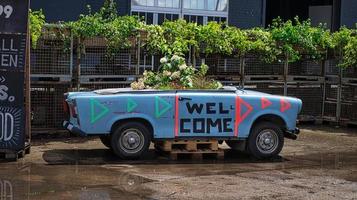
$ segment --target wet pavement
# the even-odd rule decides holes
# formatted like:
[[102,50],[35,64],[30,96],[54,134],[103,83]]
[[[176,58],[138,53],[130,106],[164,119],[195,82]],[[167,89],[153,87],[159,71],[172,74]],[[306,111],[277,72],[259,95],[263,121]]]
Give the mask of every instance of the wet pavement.
[[[132,161],[124,161],[117,158],[95,138],[88,139],[82,138],[66,138],[38,139],[34,140],[30,155],[16,163],[0,163],[0,200],[11,199],[132,199],[296,199],[357,199],[357,129],[347,129],[327,127],[304,126],[297,141],[287,140],[281,156],[273,159],[260,161],[251,158],[247,155],[231,151],[227,149],[224,160],[209,159],[201,161],[186,160],[172,161],[162,156],[157,155],[153,149],[142,160]],[[224,144],[221,148],[228,148]]]

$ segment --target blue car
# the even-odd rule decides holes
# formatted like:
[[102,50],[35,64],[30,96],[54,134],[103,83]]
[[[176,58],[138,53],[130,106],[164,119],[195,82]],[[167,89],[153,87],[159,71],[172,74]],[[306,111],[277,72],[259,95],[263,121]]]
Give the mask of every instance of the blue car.
[[151,141],[181,139],[208,139],[213,138],[226,142],[232,149],[246,151],[257,158],[268,158],[278,155],[284,146],[284,138],[296,139],[299,130],[296,126],[297,115],[302,110],[302,101],[296,98],[272,95],[253,91],[238,89],[234,87],[225,87],[219,90],[143,90],[121,89],[108,89],[89,92],[73,92],[65,94],[65,109],[69,120],[63,122],[64,127],[73,133],[85,136],[99,136],[104,145],[112,149],[115,154],[124,159],[132,159],[139,158],[149,147]]

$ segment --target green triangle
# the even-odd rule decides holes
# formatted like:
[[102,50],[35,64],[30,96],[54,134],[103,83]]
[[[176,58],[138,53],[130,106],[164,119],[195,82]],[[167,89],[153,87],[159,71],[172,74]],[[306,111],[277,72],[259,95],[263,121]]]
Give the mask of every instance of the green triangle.
[[[158,118],[162,116],[164,114],[173,107],[172,106],[172,105],[168,103],[168,102],[163,99],[159,97],[155,97],[155,112],[156,118]],[[160,105],[164,107],[160,110]]]
[[[102,105],[99,101],[94,99],[90,99],[90,107],[91,117],[90,121],[92,124],[96,122],[103,117],[109,112],[109,110],[106,106]],[[98,108],[100,109],[100,113],[95,113],[95,109]]]
[[128,98],[127,103],[127,112],[131,112],[139,105],[137,103],[130,98]]

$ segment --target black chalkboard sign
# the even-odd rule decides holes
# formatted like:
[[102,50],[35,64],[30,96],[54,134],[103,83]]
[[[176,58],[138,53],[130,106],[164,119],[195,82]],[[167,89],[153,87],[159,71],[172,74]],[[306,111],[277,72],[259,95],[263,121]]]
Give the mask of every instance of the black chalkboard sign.
[[24,94],[23,90],[24,86],[24,77],[23,73],[12,72],[8,71],[0,71],[0,105],[5,106],[23,106],[24,102]]
[[16,152],[25,148],[26,129],[25,131],[26,117],[24,99],[24,74],[25,70],[28,20],[29,0],[0,0],[0,151],[5,150],[5,152],[12,151]]
[[5,33],[27,33],[28,14],[29,2],[28,0],[0,0],[0,32]]
[[24,108],[18,107],[6,107],[0,106],[0,149],[20,150],[24,148],[24,144],[25,136],[24,132],[25,122],[25,115]]
[[26,35],[4,34],[0,34],[0,71],[1,69],[12,70],[24,70],[25,63],[26,41]]

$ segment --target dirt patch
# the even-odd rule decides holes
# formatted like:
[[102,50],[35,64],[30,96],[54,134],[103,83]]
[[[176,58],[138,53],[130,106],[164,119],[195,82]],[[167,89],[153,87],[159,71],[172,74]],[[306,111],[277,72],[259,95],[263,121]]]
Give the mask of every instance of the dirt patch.
[[3,162],[0,166],[0,179],[3,193],[21,199],[134,199],[290,199],[357,199],[357,144],[357,129],[343,129],[332,127],[318,126],[304,126],[301,130],[301,134],[297,141],[287,140],[280,157],[268,160],[255,160],[245,154],[230,151],[226,145],[220,146],[226,149],[226,155],[224,160],[188,160],[172,161],[163,156],[157,155],[153,149],[142,160],[130,161],[123,161],[114,156],[111,150],[103,146],[98,138],[81,138],[59,137],[33,140],[32,153],[18,163],[7,164]]

